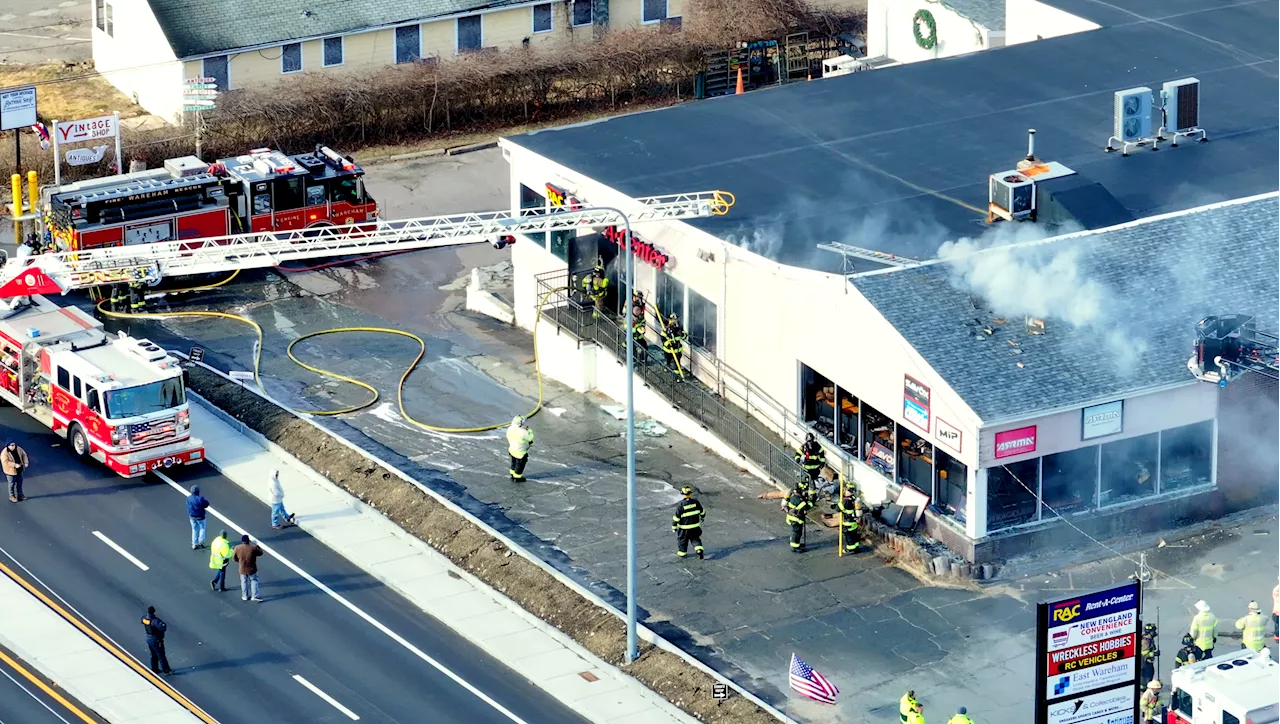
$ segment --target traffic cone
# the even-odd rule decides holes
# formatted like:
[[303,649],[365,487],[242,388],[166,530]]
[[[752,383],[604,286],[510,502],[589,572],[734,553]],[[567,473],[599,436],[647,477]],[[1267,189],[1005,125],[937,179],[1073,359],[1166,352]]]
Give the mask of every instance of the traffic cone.
[[744,94],[744,85],[742,73],[742,69],[739,67],[737,70],[737,78],[735,94]]

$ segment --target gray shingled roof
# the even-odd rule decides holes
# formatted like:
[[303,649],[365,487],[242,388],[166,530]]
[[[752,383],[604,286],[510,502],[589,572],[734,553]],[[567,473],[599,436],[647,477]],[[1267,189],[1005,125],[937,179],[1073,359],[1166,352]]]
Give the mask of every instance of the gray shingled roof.
[[474,10],[516,4],[522,0],[269,0],[149,0],[149,4],[177,57],[183,58],[310,37],[333,35],[375,27],[417,21]]
[[[1194,210],[1180,215],[1137,222],[1107,230],[982,251],[941,262],[854,278],[853,284],[984,421],[993,422],[1040,410],[1070,407],[1193,379],[1185,365],[1193,352],[1194,324],[1206,315],[1241,313],[1257,315],[1259,328],[1274,333],[1280,323],[1280,276],[1277,241],[1280,236],[1280,204],[1274,197]],[[1036,336],[1026,333],[1026,314],[1045,319],[1045,334]],[[997,331],[984,341],[974,337],[984,325]]]
[[1005,31],[1006,7],[1006,0],[937,0],[942,4],[964,17],[991,31]]

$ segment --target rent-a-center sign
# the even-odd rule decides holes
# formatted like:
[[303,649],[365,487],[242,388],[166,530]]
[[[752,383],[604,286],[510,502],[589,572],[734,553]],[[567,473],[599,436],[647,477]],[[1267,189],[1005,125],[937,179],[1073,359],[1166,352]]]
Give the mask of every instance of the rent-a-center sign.
[[[1036,724],[1101,724],[1105,722],[1133,723],[1137,716],[1141,587],[1136,581],[1121,586],[1039,604],[1037,608],[1037,671]],[[1087,708],[1088,716],[1080,717]]]

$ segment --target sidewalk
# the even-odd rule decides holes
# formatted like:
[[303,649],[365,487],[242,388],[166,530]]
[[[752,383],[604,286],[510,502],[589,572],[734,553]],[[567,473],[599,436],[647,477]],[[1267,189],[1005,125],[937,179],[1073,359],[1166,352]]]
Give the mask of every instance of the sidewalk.
[[242,489],[266,503],[266,471],[279,468],[289,511],[297,515],[300,528],[484,650],[591,721],[603,724],[687,724],[694,721],[658,695],[593,655],[564,635],[450,563],[445,557],[315,472],[288,458],[266,449],[234,428],[193,395],[192,424],[204,441],[209,463]]
[[201,720],[9,577],[0,574],[0,642],[111,724],[200,724]]

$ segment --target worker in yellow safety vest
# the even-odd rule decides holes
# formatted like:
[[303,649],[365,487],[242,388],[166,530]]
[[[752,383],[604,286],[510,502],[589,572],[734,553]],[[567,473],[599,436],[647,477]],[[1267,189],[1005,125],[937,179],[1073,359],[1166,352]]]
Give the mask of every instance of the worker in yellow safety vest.
[[517,416],[513,418],[511,425],[507,428],[506,437],[509,445],[510,463],[509,473],[512,482],[523,482],[525,478],[523,474],[527,460],[529,450],[534,440],[534,434],[523,416]]
[[1275,640],[1280,642],[1280,583],[1273,590],[1273,621],[1274,631],[1273,635]]
[[917,709],[908,715],[907,720],[907,724],[927,724],[923,713],[924,707],[921,705],[917,705]]
[[1259,604],[1255,601],[1251,601],[1248,606],[1248,614],[1236,621],[1236,628],[1242,630],[1242,642],[1244,647],[1260,652],[1265,646],[1265,620],[1260,612]]
[[1195,642],[1196,646],[1200,648],[1203,653],[1204,659],[1212,658],[1214,646],[1216,642],[1216,631],[1218,620],[1204,600],[1200,600],[1195,605],[1198,612],[1192,619],[1189,631]]
[[594,306],[594,310],[593,315],[598,317],[603,310],[605,297],[609,281],[603,274],[603,269],[598,267],[592,272],[591,276],[583,279],[582,284],[585,293],[592,302]]
[[1139,710],[1143,724],[1147,724],[1157,722],[1157,710],[1159,703],[1159,697],[1162,686],[1160,679],[1153,679],[1148,683],[1147,687],[1143,692],[1139,700]]
[[916,700],[914,690],[907,690],[900,700],[900,718],[901,722],[908,722],[911,714],[923,709],[922,705]]
[[957,713],[949,720],[948,724],[975,724],[973,720],[968,716],[966,707],[960,706]]

